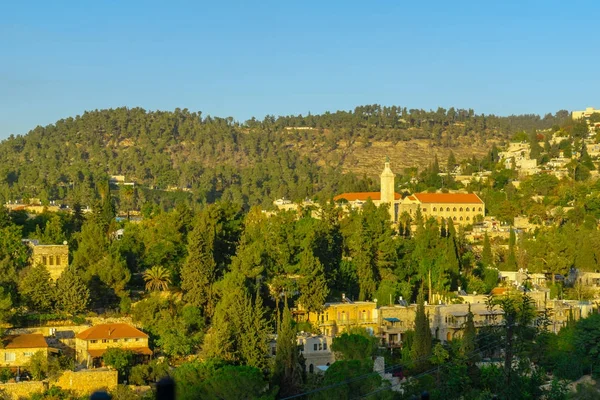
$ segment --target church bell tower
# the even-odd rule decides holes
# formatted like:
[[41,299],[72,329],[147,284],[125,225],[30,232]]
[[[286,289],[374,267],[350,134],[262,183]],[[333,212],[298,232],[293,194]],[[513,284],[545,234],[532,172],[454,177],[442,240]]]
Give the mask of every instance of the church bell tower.
[[390,162],[389,157],[386,157],[386,160],[384,168],[380,176],[381,186],[380,190],[381,190],[380,204],[387,204],[389,208],[390,218],[392,222],[396,222],[395,199],[395,192],[394,188],[395,176],[390,167]]

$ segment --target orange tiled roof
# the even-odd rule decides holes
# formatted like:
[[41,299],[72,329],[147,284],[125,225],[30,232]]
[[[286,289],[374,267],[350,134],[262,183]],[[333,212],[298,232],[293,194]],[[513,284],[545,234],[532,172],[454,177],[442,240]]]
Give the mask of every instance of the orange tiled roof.
[[76,337],[80,339],[87,340],[109,339],[132,338],[147,338],[148,335],[134,327],[130,325],[122,323],[113,323],[111,324],[104,324],[93,326],[84,331],[80,332]]
[[[349,201],[354,201],[358,200],[363,201],[367,201],[369,198],[374,201],[381,199],[381,192],[350,192],[348,193],[343,193],[334,197],[334,201],[338,201],[342,199]],[[395,200],[401,200],[401,195],[395,192],[394,196]]]
[[43,335],[41,334],[22,334],[20,335],[10,335],[6,337],[6,344],[5,348],[9,349],[30,348],[47,348],[49,347]]
[[[151,355],[154,353],[147,347],[141,347],[139,348],[121,348],[124,350],[131,351],[138,354],[147,355]],[[87,351],[90,356],[94,358],[101,357],[105,354],[104,353],[109,349],[92,349]]]
[[483,202],[476,194],[470,193],[417,193],[413,195],[422,203],[472,203],[483,204]]

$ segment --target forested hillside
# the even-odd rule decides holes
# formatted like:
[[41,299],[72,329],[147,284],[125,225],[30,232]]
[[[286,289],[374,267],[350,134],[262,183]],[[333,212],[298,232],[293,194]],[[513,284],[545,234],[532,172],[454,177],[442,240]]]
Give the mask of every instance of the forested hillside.
[[[570,117],[566,110],[542,117],[535,115],[502,117],[475,114],[473,110],[441,109],[429,111],[373,105],[358,107],[352,112],[341,111],[319,115],[274,117],[269,115],[261,121],[254,119],[239,123],[230,118],[206,117],[186,109],[169,112],[122,108],[87,112],[80,116],[64,119],[45,127],[37,127],[24,136],[12,136],[0,143],[0,201],[39,196],[43,201],[61,200],[67,203],[92,204],[97,197],[99,183],[105,182],[110,175],[121,175],[145,187],[164,189],[176,187],[191,189],[187,197],[196,201],[230,200],[244,205],[269,204],[273,199],[283,197],[298,200],[308,197],[328,197],[337,192],[378,188],[369,178],[379,173],[381,161],[388,154],[396,170],[413,166],[425,167],[434,153],[444,158],[451,149],[458,159],[486,154],[491,142],[505,140],[517,131],[550,128]],[[158,198],[155,191],[139,191],[140,201]]]

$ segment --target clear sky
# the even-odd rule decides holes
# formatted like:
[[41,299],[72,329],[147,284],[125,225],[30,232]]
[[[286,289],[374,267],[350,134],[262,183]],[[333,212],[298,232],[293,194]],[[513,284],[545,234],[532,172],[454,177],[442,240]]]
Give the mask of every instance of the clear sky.
[[317,113],[376,103],[430,109],[455,106],[498,115],[554,112],[561,109],[579,109],[589,106],[600,107],[600,52],[598,48],[600,1],[433,1],[286,1],[159,1],[0,1],[0,139],[89,110],[124,106],[168,110],[178,107],[242,121],[254,116]]

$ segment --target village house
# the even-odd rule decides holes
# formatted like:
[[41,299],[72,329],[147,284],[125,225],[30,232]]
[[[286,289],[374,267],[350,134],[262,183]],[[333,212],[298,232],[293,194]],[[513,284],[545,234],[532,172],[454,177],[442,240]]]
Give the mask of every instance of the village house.
[[321,332],[326,336],[337,336],[341,334],[349,328],[355,326],[366,328],[369,332],[374,333],[378,326],[378,316],[377,303],[372,301],[357,301],[355,302],[343,297],[342,302],[325,303],[323,311],[319,313],[309,313],[300,305],[294,311],[294,315],[298,321],[307,321],[320,328]]
[[130,325],[122,323],[111,323],[92,326],[76,335],[76,356],[77,362],[87,365],[87,367],[97,367],[102,365],[102,358],[105,352],[110,348],[119,348],[129,350],[136,354],[136,362],[145,362],[151,357],[152,352],[148,346],[148,335],[134,327]]
[[36,352],[41,351],[47,358],[52,350],[46,341],[43,335],[39,334],[22,334],[18,335],[8,335],[0,339],[4,345],[0,347],[0,367],[6,367],[13,368],[26,366],[29,362],[31,358]]
[[[321,371],[325,369],[335,361],[335,357],[332,351],[331,346],[333,338],[329,336],[312,334],[305,332],[301,332],[297,334],[297,343],[299,347],[300,353],[304,359],[305,372],[313,373]],[[273,335],[269,344],[270,350],[270,356],[276,357],[277,335]]]

